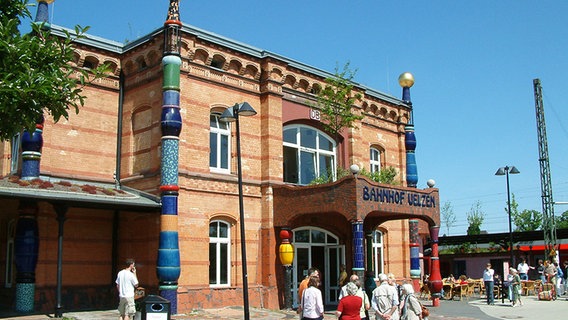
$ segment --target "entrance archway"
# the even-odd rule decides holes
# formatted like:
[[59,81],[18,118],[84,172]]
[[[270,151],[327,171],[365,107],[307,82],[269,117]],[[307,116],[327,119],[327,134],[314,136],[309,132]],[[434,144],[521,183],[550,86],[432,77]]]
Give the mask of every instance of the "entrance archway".
[[294,237],[293,239],[294,251],[293,274],[293,297],[294,305],[297,306],[299,299],[297,290],[301,281],[307,276],[309,268],[314,267],[320,271],[321,284],[321,288],[324,304],[329,305],[337,305],[339,293],[341,289],[338,282],[340,265],[345,263],[345,246],[340,244],[337,236],[323,229],[309,226],[297,228],[293,230]]

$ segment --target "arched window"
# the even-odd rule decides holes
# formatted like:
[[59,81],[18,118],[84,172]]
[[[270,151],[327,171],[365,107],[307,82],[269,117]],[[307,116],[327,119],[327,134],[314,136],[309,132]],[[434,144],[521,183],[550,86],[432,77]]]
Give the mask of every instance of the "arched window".
[[211,222],[209,226],[209,282],[211,287],[220,286],[230,286],[230,224],[223,221],[217,220]]
[[210,114],[210,170],[213,171],[225,173],[229,173],[230,159],[230,128],[228,123],[220,121],[219,120],[221,113],[215,112]]
[[381,167],[380,158],[380,150],[374,147],[370,147],[370,172],[372,173],[379,172]]
[[284,163],[283,161],[284,182],[306,185],[318,177],[323,176],[328,177],[330,176],[335,177],[336,158],[336,145],[334,141],[324,133],[311,127],[303,125],[292,125],[284,128],[283,135],[283,149]]
[[372,232],[372,234],[373,266],[375,276],[376,279],[380,273],[383,273],[384,257],[383,234],[380,230],[376,230]]

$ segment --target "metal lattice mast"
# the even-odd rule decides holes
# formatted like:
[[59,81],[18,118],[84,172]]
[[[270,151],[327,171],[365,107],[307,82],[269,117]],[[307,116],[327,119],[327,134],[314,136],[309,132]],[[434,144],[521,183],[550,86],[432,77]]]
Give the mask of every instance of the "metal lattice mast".
[[543,225],[545,248],[545,256],[556,257],[556,231],[554,211],[554,206],[549,158],[544,109],[542,98],[542,89],[539,79],[533,79],[537,125],[540,169],[541,183],[543,219]]

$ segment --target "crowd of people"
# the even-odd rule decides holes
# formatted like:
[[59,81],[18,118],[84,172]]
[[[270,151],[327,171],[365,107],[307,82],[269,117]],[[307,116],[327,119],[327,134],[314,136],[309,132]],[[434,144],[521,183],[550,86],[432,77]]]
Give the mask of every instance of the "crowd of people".
[[[373,272],[368,272],[362,283],[356,273],[348,277],[344,264],[342,266],[338,282],[341,288],[338,298],[339,302],[335,315],[343,320],[365,320],[370,319],[370,314],[374,314],[374,319],[381,320],[423,320],[427,318],[423,313],[423,307],[416,296],[412,284],[408,283],[397,284],[393,274],[379,274],[379,285],[376,284]],[[537,267],[529,266],[525,258],[515,268],[510,268],[506,279],[501,278],[488,262],[482,274],[486,295],[486,302],[490,305],[494,304],[495,297],[493,293],[495,287],[504,288],[513,307],[522,306],[521,293],[521,283],[529,279],[529,271],[535,271],[542,283],[553,283],[558,295],[566,294],[566,280],[568,273],[568,261],[564,262],[563,267],[549,261],[539,260]],[[299,302],[298,312],[301,320],[315,320],[323,319],[324,307],[320,285],[320,273],[316,268],[310,268],[304,280],[300,283],[298,292]],[[465,274],[456,279],[451,275],[442,281],[460,285],[468,283],[468,278]],[[426,274],[424,283],[429,282]]]
[[[370,314],[374,314],[374,319],[379,320],[428,320],[423,315],[422,305],[415,295],[413,286],[409,283],[397,284],[395,276],[391,273],[387,274],[379,273],[379,286],[376,285],[373,272],[367,272],[363,284],[356,274],[351,275],[346,283],[342,286],[338,297],[339,303],[335,315],[342,320],[365,320],[370,319]],[[324,309],[322,294],[319,288],[320,282],[319,269],[310,268],[306,277],[300,284],[298,292],[299,302],[298,312],[301,320],[318,320],[323,319]],[[345,275],[341,274],[338,282],[345,279]]]

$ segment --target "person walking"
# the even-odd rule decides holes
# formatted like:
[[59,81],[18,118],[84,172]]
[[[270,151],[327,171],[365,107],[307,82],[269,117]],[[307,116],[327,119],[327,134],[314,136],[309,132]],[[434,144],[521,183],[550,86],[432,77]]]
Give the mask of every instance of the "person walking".
[[324,307],[323,305],[322,294],[319,288],[320,283],[319,276],[310,276],[308,282],[308,287],[302,293],[300,308],[302,320],[319,320],[323,319]]
[[402,290],[403,299],[401,311],[401,320],[418,320],[422,319],[422,308],[420,303],[414,294],[414,289],[412,285],[408,283],[406,283],[401,286]]
[[517,270],[513,268],[510,268],[509,271],[513,276],[512,284],[512,297],[513,295],[512,307],[520,306],[524,305],[523,304],[521,300],[521,279]]
[[119,295],[119,304],[118,309],[120,316],[120,320],[129,320],[133,319],[136,313],[134,297],[135,293],[135,288],[139,285],[136,273],[135,263],[134,259],[126,259],[126,267],[117,274],[116,283]]
[[494,303],[494,270],[490,267],[492,267],[490,263],[487,263],[485,270],[483,272],[483,279],[486,291],[487,300],[487,304],[489,305],[493,305]]
[[372,307],[375,312],[375,320],[398,320],[399,318],[398,307],[399,303],[398,299],[398,295],[394,286],[389,285],[388,276],[382,273],[379,276],[380,285],[373,291],[371,302]]
[[336,316],[340,319],[345,320],[361,320],[360,312],[363,305],[363,301],[360,296],[356,295],[359,290],[356,284],[352,282],[348,282],[345,286],[347,295],[342,297],[340,301],[336,312]]

